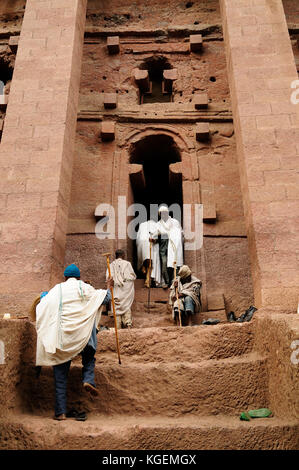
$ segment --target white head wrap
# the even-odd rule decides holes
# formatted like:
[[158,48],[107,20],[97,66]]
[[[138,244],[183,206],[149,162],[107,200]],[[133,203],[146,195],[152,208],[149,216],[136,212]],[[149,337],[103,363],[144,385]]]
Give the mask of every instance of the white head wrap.
[[169,210],[167,206],[165,205],[161,205],[159,208],[158,212],[160,213],[163,212],[169,212]]

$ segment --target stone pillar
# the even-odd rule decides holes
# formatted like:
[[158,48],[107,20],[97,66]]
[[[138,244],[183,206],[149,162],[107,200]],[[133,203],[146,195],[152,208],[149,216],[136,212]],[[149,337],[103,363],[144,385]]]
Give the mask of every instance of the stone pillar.
[[74,145],[76,126],[82,55],[87,0],[28,0],[24,17],[0,149],[1,180],[0,185],[1,222],[0,245],[1,256],[0,271],[0,312],[26,312],[34,297],[42,291],[47,290],[60,280],[63,272],[64,254],[68,218]]
[[281,0],[220,0],[232,103],[245,213],[251,258],[256,306],[271,306],[296,312],[299,290],[298,250],[299,244],[299,173],[299,132],[298,119],[299,105],[291,104],[291,83],[298,78],[283,8]]

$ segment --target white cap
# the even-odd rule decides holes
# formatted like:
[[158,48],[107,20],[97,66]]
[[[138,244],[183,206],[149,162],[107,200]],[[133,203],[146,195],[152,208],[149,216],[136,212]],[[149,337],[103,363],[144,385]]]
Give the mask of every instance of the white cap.
[[160,213],[161,212],[169,212],[169,210],[167,206],[165,205],[161,205],[159,208],[158,212]]

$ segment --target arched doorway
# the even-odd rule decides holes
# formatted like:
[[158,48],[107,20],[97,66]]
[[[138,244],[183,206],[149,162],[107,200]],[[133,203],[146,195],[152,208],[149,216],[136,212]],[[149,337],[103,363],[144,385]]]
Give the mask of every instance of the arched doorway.
[[144,180],[145,182],[144,188],[136,187],[132,184],[132,189],[135,203],[139,203],[144,205],[149,209],[149,204],[158,204],[165,203],[169,205],[176,203],[182,207],[182,184],[175,183],[171,177],[169,165],[175,163],[180,162],[181,158],[179,150],[172,138],[164,134],[156,134],[145,137],[141,140],[131,145],[130,152],[130,163],[143,165]]
[[[133,165],[137,164],[139,168],[138,173],[135,174],[136,178],[130,178],[132,199],[135,204],[142,204],[146,209],[148,221],[150,218],[150,205],[154,204],[158,206],[163,203],[169,206],[175,204],[180,207],[182,216],[183,203],[182,180],[182,173],[173,174],[169,165],[181,162],[181,155],[178,147],[171,136],[161,133],[149,135],[131,145],[129,150],[130,156],[129,163]],[[136,243],[134,241],[128,249],[132,254],[135,269],[137,264]],[[177,215],[170,211],[170,215],[175,217]],[[136,230],[139,230],[137,225]]]

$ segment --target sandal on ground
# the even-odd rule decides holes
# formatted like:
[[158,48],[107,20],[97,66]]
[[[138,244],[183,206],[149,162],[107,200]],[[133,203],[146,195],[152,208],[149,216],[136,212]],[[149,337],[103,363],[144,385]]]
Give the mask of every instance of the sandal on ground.
[[96,396],[98,395],[98,391],[97,390],[94,386],[89,383],[83,383],[83,386],[85,390],[91,394],[91,395]]
[[78,412],[75,408],[71,408],[66,414],[66,418],[74,418],[76,420],[80,421],[84,421],[88,418],[87,417],[85,412]]
[[65,420],[66,420],[66,415],[64,414],[60,414],[62,415],[55,415],[53,419],[56,420],[60,421]]

